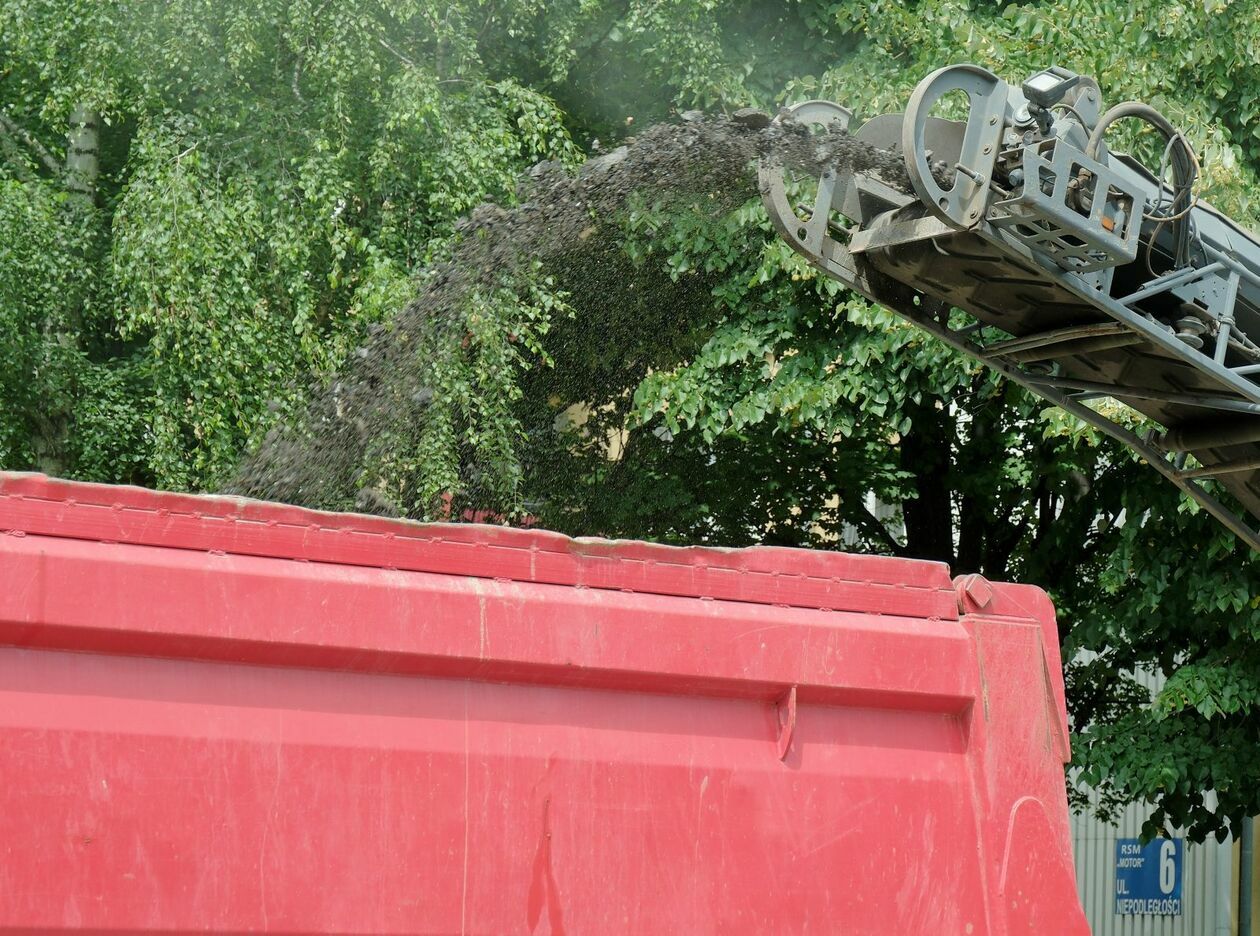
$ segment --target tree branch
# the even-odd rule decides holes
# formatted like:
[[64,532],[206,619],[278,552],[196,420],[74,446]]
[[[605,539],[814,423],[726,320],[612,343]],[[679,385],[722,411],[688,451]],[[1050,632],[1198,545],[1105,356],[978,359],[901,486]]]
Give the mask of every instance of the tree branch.
[[299,103],[305,104],[305,99],[300,89],[300,82],[303,59],[302,55],[298,54],[295,58],[291,79],[291,88],[294,95]]
[[590,42],[584,47],[576,52],[574,60],[579,61],[587,58],[596,52],[602,46],[630,9],[631,3],[627,0],[620,5],[620,9],[613,12],[609,20],[607,28],[595,39]]
[[0,130],[11,138],[19,141],[33,151],[43,165],[51,172],[60,175],[62,170],[61,162],[38,140],[22,127],[12,120],[4,111],[0,109]]
[[392,54],[409,67],[416,68],[415,62],[391,45],[383,37],[378,37],[377,41],[380,46]]
[[23,182],[30,183],[36,181],[36,177],[28,165],[24,152],[13,138],[6,133],[0,133],[0,149],[11,159],[13,171],[18,179]]
[[906,547],[897,542],[882,521],[871,512],[863,500],[859,499],[856,501],[857,507],[852,513],[857,525],[880,540],[892,551],[894,555],[903,557],[907,555]]
[[[301,103],[305,105],[306,101],[300,89],[300,80],[305,58],[311,47],[312,39],[309,34],[301,43],[301,47],[294,50],[295,60],[291,80],[291,88],[296,98]],[[313,29],[318,24],[323,13],[332,0],[325,0],[310,14],[310,21]]]
[[1011,555],[1027,533],[1032,521],[1031,511],[1024,511],[1022,521],[1012,520],[1022,499],[1018,498],[1012,503],[1002,501],[995,515],[995,523],[985,550],[985,574],[995,578],[1006,578]]
[[487,16],[476,38],[476,44],[479,46],[486,33],[490,26],[494,21],[498,11],[498,2],[490,2],[487,7],[488,11]]

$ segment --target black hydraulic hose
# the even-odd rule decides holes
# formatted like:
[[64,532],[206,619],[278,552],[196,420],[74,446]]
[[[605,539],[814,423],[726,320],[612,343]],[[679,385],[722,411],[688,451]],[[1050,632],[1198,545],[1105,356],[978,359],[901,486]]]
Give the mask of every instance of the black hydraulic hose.
[[1164,115],[1149,105],[1134,101],[1118,103],[1103,114],[1091,133],[1085,151],[1090,158],[1097,159],[1097,151],[1108,128],[1117,121],[1129,117],[1137,117],[1154,126],[1164,137],[1170,145],[1174,195],[1169,217],[1173,225],[1174,253],[1174,268],[1184,267],[1190,263],[1190,220],[1189,216],[1194,185],[1197,179],[1197,160],[1184,136]]

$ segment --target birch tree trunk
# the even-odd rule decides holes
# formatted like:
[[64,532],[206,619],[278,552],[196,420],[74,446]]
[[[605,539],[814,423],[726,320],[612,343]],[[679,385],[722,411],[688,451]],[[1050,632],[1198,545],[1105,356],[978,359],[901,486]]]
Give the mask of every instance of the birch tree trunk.
[[35,432],[32,440],[38,470],[54,476],[64,476],[71,467],[68,456],[73,426],[73,406],[76,377],[74,370],[81,359],[81,334],[84,308],[91,286],[97,227],[94,222],[99,171],[100,115],[83,104],[73,108],[69,121],[63,183],[68,194],[64,223],[69,231],[72,248],[83,275],[73,280],[74,286],[52,303],[44,327],[44,364],[54,384],[64,391],[50,400],[47,408],[35,415]]
[[99,172],[99,135],[100,117],[97,112],[83,105],[77,105],[70,115],[65,172],[67,190],[80,207],[90,208],[95,205],[97,179]]

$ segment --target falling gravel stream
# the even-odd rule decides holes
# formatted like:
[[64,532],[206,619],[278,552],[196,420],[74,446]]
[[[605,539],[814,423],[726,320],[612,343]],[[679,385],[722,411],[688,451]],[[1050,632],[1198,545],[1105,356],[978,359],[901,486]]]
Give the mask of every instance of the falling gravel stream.
[[635,196],[704,198],[704,210],[716,217],[755,196],[757,161],[768,160],[815,176],[826,167],[871,172],[901,190],[911,190],[901,156],[872,148],[839,130],[816,134],[790,121],[772,123],[762,114],[744,111],[728,117],[702,117],[655,125],[613,152],[589,161],[575,174],[549,162],[538,165],[521,181],[521,204],[508,208],[484,204],[461,222],[447,257],[417,279],[417,296],[387,324],[376,326],[334,379],[315,387],[305,414],[273,430],[242,463],[224,492],[321,508],[354,505],[355,509],[387,514],[407,513],[373,490],[362,467],[372,441],[426,417],[435,356],[460,346],[448,333],[462,328],[460,311],[473,290],[493,288],[527,264],[557,262],[626,263],[620,251],[607,249],[607,241],[618,234],[614,221]]

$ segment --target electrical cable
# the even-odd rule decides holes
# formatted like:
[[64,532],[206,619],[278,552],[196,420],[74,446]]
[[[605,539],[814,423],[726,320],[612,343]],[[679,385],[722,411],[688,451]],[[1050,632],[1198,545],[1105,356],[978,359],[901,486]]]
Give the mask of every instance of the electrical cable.
[[1052,112],[1060,109],[1065,110],[1071,113],[1083,127],[1088,127],[1088,122],[1078,109],[1072,104],[1065,101],[1061,101],[1052,105],[1049,109]]
[[[1200,169],[1199,160],[1188,140],[1164,115],[1149,105],[1140,102],[1130,101],[1115,105],[1102,116],[1091,132],[1085,151],[1088,156],[1095,159],[1107,129],[1118,120],[1130,117],[1136,117],[1155,127],[1168,142],[1165,151],[1165,160],[1161,160],[1160,197],[1154,212],[1142,212],[1143,219],[1158,222],[1148,243],[1146,260],[1149,268],[1155,239],[1165,224],[1173,224],[1173,264],[1175,269],[1185,267],[1190,261],[1190,234],[1189,215],[1198,200],[1193,191]],[[1166,160],[1172,171],[1172,200],[1168,211],[1163,210],[1163,176]]]

